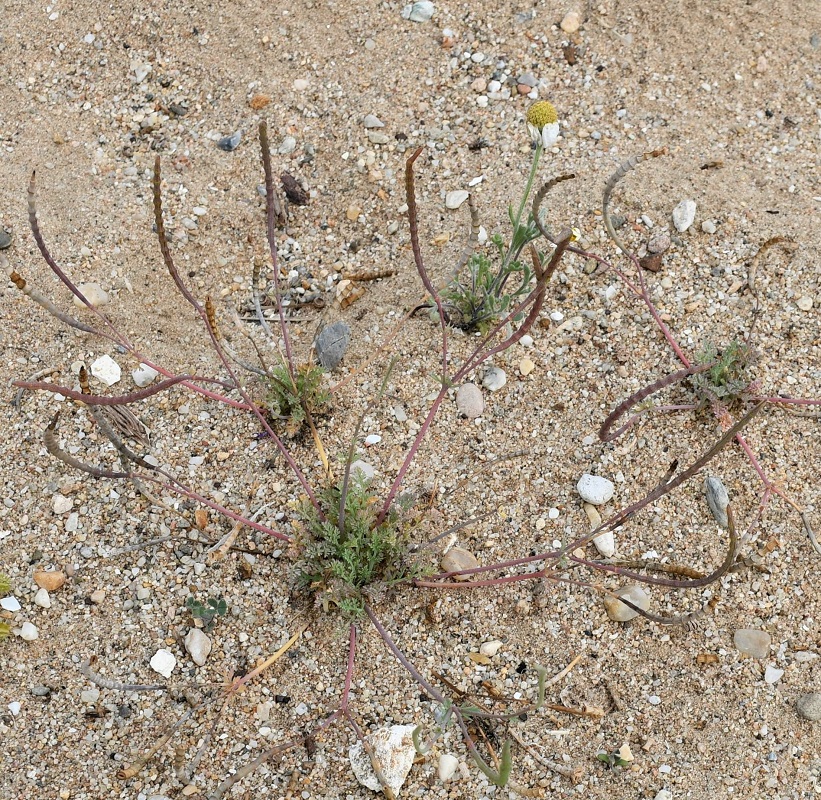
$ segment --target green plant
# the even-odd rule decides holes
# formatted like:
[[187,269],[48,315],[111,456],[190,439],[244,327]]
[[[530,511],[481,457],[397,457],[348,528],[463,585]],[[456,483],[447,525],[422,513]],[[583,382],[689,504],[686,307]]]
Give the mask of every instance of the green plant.
[[264,405],[274,419],[284,420],[285,433],[290,437],[295,436],[311,416],[317,416],[326,411],[330,403],[330,394],[323,385],[324,370],[316,365],[304,364],[291,371],[286,363],[282,363],[268,370],[262,379],[267,388]]
[[210,630],[214,622],[217,617],[226,615],[228,608],[227,602],[223,597],[217,598],[209,597],[204,604],[191,595],[186,601],[186,608],[191,612],[193,619],[203,621],[205,630]]
[[[4,574],[0,572],[0,595],[5,595],[11,590],[11,580]],[[0,641],[4,640],[9,636],[11,629],[10,625],[4,621],[0,621]]]
[[697,395],[707,404],[713,406],[717,403],[725,403],[731,405],[751,395],[753,388],[750,367],[754,360],[754,352],[749,344],[733,341],[720,351],[710,342],[706,343],[702,349],[695,354],[694,362],[699,365],[709,365],[708,370],[692,375],[691,382]]

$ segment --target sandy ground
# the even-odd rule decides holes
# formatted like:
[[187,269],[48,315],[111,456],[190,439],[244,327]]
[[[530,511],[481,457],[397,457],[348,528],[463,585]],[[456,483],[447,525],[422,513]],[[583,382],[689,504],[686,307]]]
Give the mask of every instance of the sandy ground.
[[[399,356],[385,399],[367,412],[359,444],[385,493],[437,387],[438,332],[424,316],[411,320],[371,366],[368,359],[422,294],[410,252],[402,174],[407,153],[424,144],[417,171],[423,246],[431,274],[444,277],[461,251],[468,213],[445,210],[444,195],[483,175],[474,195],[486,230],[507,233],[506,206],[517,199],[531,159],[516,78],[528,72],[559,111],[563,134],[539,174],[577,173],[549,198],[551,226],[577,226],[587,247],[630,269],[604,234],[599,211],[603,182],[627,157],[666,145],[670,153],[630,175],[616,193],[612,210],[628,219],[622,233],[635,249],[671,226],[671,208],[687,197],[698,204],[694,226],[675,236],[660,273],[647,275],[653,297],[687,352],[749,334],[755,301],[748,284],[755,263],[757,374],[765,393],[821,397],[819,249],[819,7],[812,2],[604,2],[581,8],[581,29],[569,35],[558,24],[573,5],[439,2],[429,23],[403,20],[400,3],[160,4],[129,14],[112,5],[60,1],[47,6],[8,1],[0,31],[0,225],[13,234],[7,262],[63,309],[72,302],[40,257],[27,225],[26,186],[36,168],[42,230],[56,259],[76,281],[98,281],[112,296],[105,313],[143,352],[172,371],[222,375],[198,320],[171,286],[152,233],[150,176],[156,154],[162,156],[167,222],[179,268],[195,295],[241,306],[249,297],[250,264],[265,255],[256,124],[269,121],[275,174],[288,170],[312,192],[309,205],[293,208],[281,242],[283,265],[322,284],[343,271],[388,266],[397,270],[347,309],[301,310],[293,335],[303,358],[320,323],[342,317],[353,327],[352,345],[335,378],[350,377],[320,429],[330,454],[341,455],[392,354]],[[213,792],[221,780],[277,742],[310,731],[339,700],[347,654],[347,629],[338,619],[307,616],[289,602],[288,559],[268,537],[242,533],[239,552],[213,565],[168,512],[150,505],[127,484],[77,474],[47,455],[41,433],[59,407],[63,445],[91,461],[110,460],[86,411],[48,394],[26,394],[18,411],[9,385],[2,410],[0,560],[22,609],[2,613],[12,627],[37,626],[35,642],[13,635],[0,647],[0,794],[5,798],[176,797]],[[408,657],[443,691],[435,673],[480,696],[483,681],[504,694],[534,697],[537,663],[555,675],[580,653],[575,669],[547,692],[550,703],[607,712],[582,718],[543,708],[515,728],[513,782],[537,796],[604,798],[809,798],[821,791],[821,727],[795,713],[799,695],[821,690],[818,561],[793,509],[774,498],[747,550],[764,551],[764,571],[741,569],[704,591],[650,590],[655,613],[677,614],[718,599],[697,630],[609,621],[597,594],[570,585],[525,583],[494,591],[404,591],[377,612]],[[655,416],[612,445],[594,437],[607,412],[632,391],[679,366],[669,347],[616,276],[569,256],[551,285],[532,349],[516,346],[495,361],[509,376],[478,421],[467,421],[447,400],[405,484],[410,491],[433,490],[428,537],[473,516],[490,515],[457,535],[483,564],[536,552],[588,530],[575,482],[590,470],[615,481],[616,494],[604,514],[643,496],[676,458],[689,464],[720,432],[710,413]],[[154,434],[153,453],[198,492],[288,528],[301,489],[246,415],[175,389],[138,407]],[[8,382],[53,366],[73,386],[72,364],[109,354],[121,363],[125,392],[135,363],[102,338],[67,330],[7,283],[0,290],[0,346]],[[706,570],[722,558],[723,535],[712,520],[697,477],[615,534],[620,556],[646,553]],[[354,779],[346,756],[354,734],[338,725],[237,783],[231,797],[370,797]],[[821,527],[818,421],[768,410],[751,425],[748,438],[766,472]],[[351,708],[365,730],[395,723],[433,725],[431,706],[370,626],[362,625]],[[191,785],[179,778],[215,719],[211,711],[194,716],[134,779],[120,781],[115,773],[161,737],[195,700],[275,651],[306,620],[309,630],[287,655],[223,709]],[[452,729],[411,769],[402,797],[507,797],[516,793],[488,785]],[[737,446],[714,461],[745,529],[754,519],[764,487]],[[192,623],[185,600],[225,595],[231,611],[208,632],[214,647],[204,667],[196,667],[181,644]],[[178,659],[169,692],[127,693],[95,688],[78,670],[88,658],[114,682],[155,683],[149,660],[162,647]],[[45,609],[35,604],[34,568],[60,568],[71,576]],[[764,629],[773,639],[765,659],[743,658],[732,642],[740,628]],[[594,757],[628,743],[635,760],[611,771]],[[308,439],[293,447],[312,482],[322,475]],[[439,755],[452,752],[464,765],[446,785],[436,777]],[[486,665],[468,657],[492,639],[504,643]],[[212,513],[204,533],[215,540],[231,527]],[[576,779],[555,773],[534,756],[580,769]],[[366,113],[383,121],[381,145],[362,124]],[[214,140],[242,131],[239,148],[224,153]],[[452,336],[453,364],[468,353],[469,339]],[[762,244],[776,235],[793,241],[754,258]],[[117,554],[125,547],[171,534],[170,541]],[[681,388],[662,396],[668,403],[689,401]],[[518,367],[525,355],[536,365],[525,378]],[[784,671],[776,682],[764,681],[766,667]],[[581,574],[614,588],[624,581]],[[383,437],[365,453],[364,435]]]

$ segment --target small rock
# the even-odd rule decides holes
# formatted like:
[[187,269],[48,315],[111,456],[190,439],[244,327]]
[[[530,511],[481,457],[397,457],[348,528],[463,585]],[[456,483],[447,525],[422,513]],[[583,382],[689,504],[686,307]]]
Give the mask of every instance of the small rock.
[[503,644],[500,640],[494,640],[492,641],[484,642],[480,647],[479,652],[483,655],[487,656],[491,658],[496,655]]
[[765,670],[764,679],[768,685],[773,685],[782,678],[785,670],[768,665]]
[[222,151],[231,152],[237,148],[241,141],[242,135],[241,131],[238,131],[233,134],[222,138],[217,141],[217,145]]
[[140,363],[139,367],[131,372],[133,381],[140,389],[148,386],[156,379],[159,374],[157,370],[143,363]]
[[673,800],[673,794],[669,791],[665,789],[661,789],[657,794],[653,800]]
[[293,81],[293,87],[295,91],[300,92],[304,92],[309,86],[309,80],[302,78],[298,78]]
[[[615,597],[607,596],[603,602],[609,619],[620,622],[626,622],[638,616],[638,612],[623,603]],[[615,592],[616,597],[623,597],[641,609],[647,611],[650,605],[650,599],[645,590],[637,584],[633,584],[620,589]]]
[[517,79],[517,84],[523,86],[528,87],[528,89],[534,89],[538,84],[538,80],[531,72],[527,72],[520,75]]
[[[456,547],[451,547],[443,557],[440,563],[441,569],[445,572],[458,572],[478,567],[479,563],[475,556],[470,552],[462,548]],[[454,579],[458,581],[464,581],[471,580],[472,575],[454,575]]]
[[20,636],[25,641],[35,641],[39,636],[39,632],[36,626],[29,622],[24,622],[21,628]]
[[452,778],[456,772],[459,763],[457,758],[451,754],[444,753],[440,755],[438,763],[438,777],[442,782],[446,782]]
[[90,594],[89,598],[92,603],[96,605],[100,605],[104,602],[106,595],[105,589],[98,589]]
[[812,296],[805,295],[797,300],[796,304],[799,309],[803,311],[809,311],[813,308],[814,302]]
[[455,401],[458,409],[463,415],[469,419],[473,419],[480,416],[484,410],[484,400],[481,391],[478,386],[472,383],[464,383],[457,391]]
[[371,434],[366,436],[363,443],[367,446],[372,446],[381,442],[382,438],[379,434]]
[[34,581],[40,588],[50,592],[56,592],[66,581],[66,577],[65,573],[58,570],[54,570],[50,571],[42,569],[36,569],[34,572]]
[[796,708],[799,715],[805,719],[816,722],[821,721],[821,693],[807,693],[800,696],[796,702]]
[[152,65],[147,63],[131,62],[131,68],[134,73],[137,83],[141,83],[148,75],[152,69]]
[[0,599],[0,609],[14,613],[20,610],[21,606],[16,597],[12,596],[8,596]]
[[579,13],[575,11],[567,12],[561,21],[560,26],[563,31],[569,34],[577,33],[581,25],[581,19]]
[[742,654],[758,659],[763,659],[768,655],[771,642],[771,636],[764,631],[753,629],[740,629],[735,632],[734,637],[734,645]]
[[379,118],[372,114],[368,114],[363,118],[363,123],[364,127],[369,129],[382,128],[384,127],[384,123]]
[[669,235],[665,233],[661,233],[653,236],[648,242],[647,247],[648,253],[655,254],[662,254],[670,248],[671,244],[671,239]]
[[176,665],[176,659],[172,653],[165,649],[159,649],[150,660],[150,667],[155,671],[169,680]]
[[[77,286],[78,289],[95,309],[110,303],[110,297],[102,288],[98,283],[82,283]],[[86,306],[76,295],[72,297],[74,305],[80,308],[86,308]]]
[[504,370],[498,367],[490,367],[485,373],[482,384],[485,388],[492,392],[497,391],[506,385],[506,374]]
[[530,335],[526,334],[518,341],[520,345],[528,348],[534,346],[534,341]]
[[12,238],[10,234],[4,229],[0,228],[0,250],[7,249],[11,244]]
[[34,597],[33,602],[38,606],[42,608],[47,609],[51,607],[51,602],[48,591],[43,588],[39,588]]
[[466,190],[454,190],[447,193],[445,201],[446,208],[453,210],[457,209],[469,198],[469,192]]
[[283,155],[292,153],[296,148],[297,142],[295,137],[289,135],[284,138],[277,150],[278,154]]
[[602,505],[608,502],[613,496],[615,487],[611,481],[603,477],[587,474],[583,474],[577,485],[577,490],[582,499],[586,502],[596,506]]
[[705,487],[707,503],[716,521],[724,528],[728,528],[728,519],[727,510],[729,503],[729,497],[726,489],[720,479],[714,476],[708,476],[705,480]]
[[801,651],[795,651],[794,656],[795,660],[799,663],[808,663],[815,660],[819,658],[819,656],[817,653],[810,651],[803,650]]
[[597,536],[592,540],[595,547],[600,554],[606,558],[610,558],[615,555],[615,550],[616,552],[614,533],[611,531],[605,531]]
[[9,710],[13,716],[18,716],[22,708],[22,704],[18,701],[13,701],[8,704]]
[[689,229],[694,221],[696,212],[696,202],[690,199],[684,199],[673,209],[672,216],[674,225],[677,231],[684,232]]
[[[394,725],[389,728],[381,728],[366,736],[365,739],[374,753],[375,759],[380,766],[385,782],[397,797],[413,764],[416,753],[412,737],[415,725]],[[349,748],[349,758],[354,773],[360,784],[374,791],[381,791],[381,786],[373,770],[371,760],[365,750],[362,742],[358,741]]]
[[535,368],[535,363],[528,357],[523,357],[519,363],[519,370],[522,376],[526,376],[530,374]]
[[407,5],[402,9],[401,14],[402,18],[415,22],[428,22],[432,17],[435,9],[434,3],[429,0],[417,0],[419,1]]
[[36,685],[31,688],[31,692],[33,696],[40,697],[48,697],[51,693],[51,688],[47,686],[43,685]]
[[346,210],[346,217],[349,221],[353,222],[357,221],[362,212],[360,207],[354,205],[350,205]]
[[69,512],[73,506],[73,500],[58,493],[53,496],[52,504],[53,512],[59,515]]
[[349,345],[351,332],[349,324],[344,321],[338,321],[324,327],[317,337],[316,342],[316,355],[318,363],[326,370],[333,371],[340,363]]
[[95,688],[82,691],[80,695],[81,702],[88,705],[95,704],[99,699],[101,694],[100,690]]
[[392,410],[395,418],[397,422],[402,423],[406,422],[408,418],[407,413],[404,408],[404,407],[400,405],[395,405]]
[[703,232],[710,235],[715,234],[717,230],[717,226],[712,220],[706,220],[702,222],[701,228]]
[[92,363],[90,370],[92,375],[109,387],[119,381],[121,377],[121,368],[109,355],[103,355]]
[[192,628],[186,636],[184,642],[186,651],[188,652],[194,662],[199,666],[203,666],[212,648],[212,644],[210,639],[203,631],[198,628]]
[[357,471],[361,473],[365,481],[371,481],[375,475],[375,468],[370,464],[362,460],[357,460],[352,462],[350,472],[352,477]]
[[[372,144],[386,145],[391,141],[389,136],[379,131],[369,130],[367,133],[368,139]],[[381,179],[381,175],[375,178],[377,179]]]
[[592,504],[588,502],[584,502],[583,508],[590,524],[590,530],[593,530],[601,525],[602,519],[596,507]]

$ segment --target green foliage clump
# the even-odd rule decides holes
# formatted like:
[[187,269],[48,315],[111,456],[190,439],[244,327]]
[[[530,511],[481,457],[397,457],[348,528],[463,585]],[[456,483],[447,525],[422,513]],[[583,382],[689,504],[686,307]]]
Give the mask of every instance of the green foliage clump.
[[266,381],[268,390],[265,401],[265,405],[272,416],[285,421],[285,430],[288,436],[295,436],[305,423],[308,415],[314,416],[324,412],[330,402],[330,394],[322,386],[324,371],[320,366],[308,364],[297,367],[292,377],[287,365],[283,363],[268,371]]
[[203,603],[192,596],[187,599],[186,606],[194,618],[203,621],[205,630],[209,630],[218,616],[225,616],[228,608],[226,600],[222,597],[218,598],[209,597],[205,603]]
[[326,489],[319,497],[324,520],[310,503],[304,507],[301,520],[302,530],[298,540],[299,556],[295,571],[297,586],[311,594],[316,604],[327,612],[334,605],[350,620],[363,615],[365,600],[378,601],[393,587],[400,583],[423,575],[423,570],[409,558],[408,544],[401,511],[393,509],[377,524],[378,498],[370,491],[367,480],[357,471],[349,479],[343,505],[344,510],[340,521],[341,484]]
[[752,387],[752,380],[750,374],[750,367],[754,360],[753,349],[748,345],[734,340],[720,352],[713,344],[708,342],[696,355],[696,364],[713,364],[709,369],[692,377],[693,386],[702,401],[712,404],[716,401],[731,404],[749,394]]

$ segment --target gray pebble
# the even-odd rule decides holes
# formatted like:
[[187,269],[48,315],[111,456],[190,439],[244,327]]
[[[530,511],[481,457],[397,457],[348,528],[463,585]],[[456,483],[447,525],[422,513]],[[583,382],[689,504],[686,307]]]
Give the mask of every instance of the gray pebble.
[[47,686],[42,685],[38,685],[31,688],[32,695],[39,697],[45,697],[49,696],[51,692],[51,688]]
[[393,413],[395,418],[399,423],[403,423],[407,421],[408,417],[404,407],[400,405],[393,406]]
[[706,220],[702,223],[701,228],[704,233],[710,234],[715,234],[717,230],[717,226],[712,220]]
[[401,14],[402,18],[416,22],[426,22],[430,20],[434,12],[434,4],[428,0],[418,0],[417,2],[407,5],[402,9]]
[[523,85],[534,88],[538,85],[538,81],[534,75],[530,72],[526,72],[517,77],[517,83]]
[[350,343],[350,327],[346,321],[338,321],[323,328],[316,339],[316,354],[318,362],[324,369],[332,371],[339,365]]
[[481,416],[484,410],[484,400],[481,391],[478,386],[472,383],[466,383],[459,387],[456,396],[456,404],[461,414],[470,419]]
[[278,154],[283,155],[292,153],[296,148],[297,142],[294,136],[286,136],[283,140],[278,149]]
[[724,528],[728,528],[728,519],[727,510],[729,503],[729,497],[726,489],[720,479],[714,476],[708,476],[705,480],[706,499],[712,513],[717,522]]
[[796,702],[796,708],[799,715],[808,720],[816,722],[821,721],[821,693],[808,693],[800,696]]
[[222,138],[218,140],[217,145],[222,151],[230,152],[236,149],[241,141],[242,135],[241,131],[238,131],[233,134]]
[[86,546],[80,549],[80,553],[84,558],[89,559],[93,557],[94,553],[93,548]]
[[769,649],[771,642],[771,636],[764,631],[753,629],[740,629],[735,632],[734,637],[734,645],[742,654],[758,659],[766,658],[769,653]]
[[384,123],[379,118],[372,114],[368,114],[363,118],[363,123],[364,127],[369,129],[380,128],[384,127]]
[[11,244],[12,238],[10,234],[5,229],[0,228],[0,250],[7,249]]

